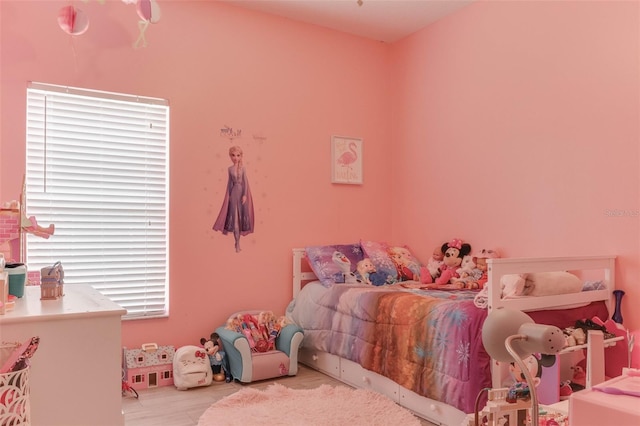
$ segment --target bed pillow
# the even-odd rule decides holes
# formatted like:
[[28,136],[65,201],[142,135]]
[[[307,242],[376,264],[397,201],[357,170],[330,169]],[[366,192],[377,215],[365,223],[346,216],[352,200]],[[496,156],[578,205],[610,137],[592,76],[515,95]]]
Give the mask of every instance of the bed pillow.
[[502,295],[503,298],[508,298],[522,295],[525,287],[525,280],[522,274],[508,274],[501,277],[501,281]]
[[385,243],[375,241],[361,240],[360,243],[364,253],[364,257],[371,260],[377,272],[370,274],[370,279],[373,285],[379,286],[380,285],[391,284],[398,281],[398,275],[397,270],[387,251],[388,245]]
[[364,258],[362,247],[357,242],[352,244],[348,244],[306,247],[306,256],[310,266],[320,282],[326,286],[330,286],[334,284],[349,283],[357,282],[355,275],[356,267],[357,263]]
[[546,272],[519,274],[508,274],[501,277],[502,295],[503,298],[518,296],[543,296],[582,292],[583,288],[583,282],[575,275],[568,272],[559,271],[557,272]]
[[549,272],[529,273],[524,275],[525,279],[525,288],[522,295],[535,296],[543,296],[564,294],[571,293],[577,293],[582,291],[583,283],[581,279],[575,275],[568,272],[559,271],[557,272]]
[[[361,244],[365,258],[369,258],[376,268],[376,272],[370,275],[370,279],[374,285],[381,285],[394,283],[399,281],[414,280],[419,281],[419,276],[421,264],[408,247],[399,245],[391,245],[385,242],[381,242],[365,240],[361,240]],[[396,256],[397,261],[392,260]]]

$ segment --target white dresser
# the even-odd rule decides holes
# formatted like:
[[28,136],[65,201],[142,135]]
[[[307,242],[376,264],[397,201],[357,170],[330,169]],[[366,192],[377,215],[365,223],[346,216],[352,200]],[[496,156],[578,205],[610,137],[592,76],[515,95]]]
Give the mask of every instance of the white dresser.
[[127,311],[87,285],[64,285],[65,296],[56,300],[40,300],[40,287],[27,285],[24,297],[17,300],[15,308],[0,317],[0,342],[24,341],[33,336],[40,336],[40,346],[31,361],[30,383],[31,387],[31,418],[33,426],[124,426],[121,390],[121,318]]

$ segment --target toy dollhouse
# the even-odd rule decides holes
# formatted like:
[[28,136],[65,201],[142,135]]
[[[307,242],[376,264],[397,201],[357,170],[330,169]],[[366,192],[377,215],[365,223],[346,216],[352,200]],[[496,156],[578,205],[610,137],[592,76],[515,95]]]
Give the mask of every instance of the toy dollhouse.
[[173,385],[173,361],[175,354],[175,346],[159,346],[154,343],[143,344],[140,349],[131,349],[123,348],[123,363],[124,377],[135,390],[139,390],[162,386]]
[[20,261],[20,252],[21,230],[19,223],[20,215],[19,217],[20,211],[16,203],[15,204],[4,206],[0,209],[0,253],[3,253],[6,262],[16,262]]
[[[478,415],[479,419],[484,419],[486,423],[480,422],[480,424],[485,424],[489,426],[495,426],[507,424],[523,425],[527,423],[527,419],[528,415],[527,411],[531,409],[531,401],[519,399],[512,403],[507,401],[507,397],[509,390],[508,388],[502,388],[489,390],[488,401],[486,406]],[[475,425],[475,420],[472,415],[468,415],[468,421],[470,426]]]

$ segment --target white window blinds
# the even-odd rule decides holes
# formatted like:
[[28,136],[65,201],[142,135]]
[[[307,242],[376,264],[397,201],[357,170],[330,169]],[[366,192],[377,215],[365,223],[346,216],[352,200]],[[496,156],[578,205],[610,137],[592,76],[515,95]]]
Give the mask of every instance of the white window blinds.
[[168,316],[168,296],[169,106],[165,100],[31,83],[27,92],[26,215],[34,216],[40,226],[55,225],[55,234],[47,239],[31,235],[27,236],[26,261],[29,270],[37,270],[61,260],[65,273],[65,285],[90,284],[127,310],[126,318]]

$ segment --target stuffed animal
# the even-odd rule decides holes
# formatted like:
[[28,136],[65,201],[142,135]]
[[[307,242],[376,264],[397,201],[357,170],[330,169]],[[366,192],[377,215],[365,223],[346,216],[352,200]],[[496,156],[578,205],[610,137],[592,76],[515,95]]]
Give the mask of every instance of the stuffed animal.
[[452,278],[452,283],[462,285],[462,288],[471,290],[480,288],[477,281],[481,279],[483,271],[476,266],[476,258],[470,255],[468,255],[463,258],[460,268],[457,269],[458,278]]
[[332,258],[333,263],[337,266],[340,272],[336,273],[335,276],[336,282],[349,283],[356,283],[357,281],[355,274],[351,270],[351,262],[348,257],[339,251],[334,251]]
[[[556,361],[556,355],[533,354],[521,360],[527,368],[533,380],[534,387],[538,387],[541,382],[541,377],[543,373],[543,367],[550,367],[554,365]],[[509,371],[515,383],[521,382],[525,382],[526,380],[525,376],[521,369],[519,364],[512,362],[509,365]]]
[[435,285],[444,285],[451,284],[453,278],[459,278],[457,271],[458,268],[461,264],[464,256],[468,255],[471,251],[471,246],[459,239],[453,239],[451,242],[443,244],[441,248],[444,255],[443,264],[440,269],[440,276],[435,279]]
[[231,378],[223,364],[226,354],[221,348],[221,346],[218,333],[213,332],[208,339],[202,337],[200,340],[200,344],[204,346],[205,351],[208,356],[213,374],[213,381],[223,381],[230,382]]
[[586,374],[585,370],[583,366],[579,364],[572,366],[571,369],[573,373],[571,381],[574,384],[580,386],[583,390],[586,385]]
[[463,257],[460,267],[456,271],[459,276],[463,278],[472,274],[476,266],[475,262],[474,257],[470,255],[467,255]]
[[372,261],[368,258],[359,261],[356,265],[356,269],[361,281],[366,284],[371,285],[373,284],[370,278],[371,274],[376,273],[376,269]]

